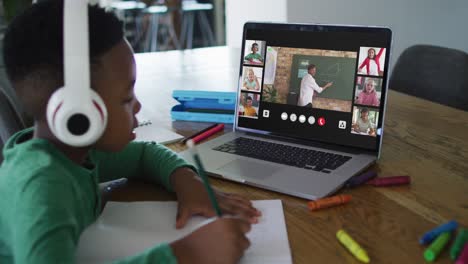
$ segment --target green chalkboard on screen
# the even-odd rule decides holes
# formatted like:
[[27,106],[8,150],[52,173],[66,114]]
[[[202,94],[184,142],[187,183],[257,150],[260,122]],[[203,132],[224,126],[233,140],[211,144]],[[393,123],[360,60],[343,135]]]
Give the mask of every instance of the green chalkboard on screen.
[[319,86],[322,87],[329,82],[333,82],[333,85],[321,93],[317,95],[319,97],[346,100],[352,100],[355,81],[356,65],[356,58],[335,57],[325,56],[299,55],[294,55],[291,70],[290,92],[295,92],[299,94],[301,81],[303,77],[307,74],[307,68],[310,63],[316,65],[317,70],[314,78]]

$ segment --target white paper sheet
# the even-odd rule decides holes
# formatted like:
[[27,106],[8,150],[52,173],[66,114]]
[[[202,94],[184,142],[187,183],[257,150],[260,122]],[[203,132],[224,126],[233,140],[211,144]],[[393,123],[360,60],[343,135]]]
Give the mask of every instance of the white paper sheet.
[[[201,217],[193,217],[188,223],[186,227],[180,230],[175,229],[175,223],[177,207],[177,202],[134,202],[128,203],[108,202],[104,211],[97,221],[85,230],[80,239],[76,257],[78,263],[100,263],[119,259],[136,254],[161,243],[174,241],[188,234],[197,228],[214,220]],[[254,206],[262,211],[262,216],[258,224],[252,225],[252,229],[247,235],[252,244],[241,260],[241,264],[254,263],[285,264],[292,263],[291,254],[287,234],[282,205],[280,200],[264,200],[260,201],[253,201]]]
[[148,123],[145,125],[140,126],[135,129],[136,137],[135,141],[154,141],[161,144],[167,144],[175,142],[184,138],[181,134],[176,133],[169,129],[162,127],[160,127],[156,124]]

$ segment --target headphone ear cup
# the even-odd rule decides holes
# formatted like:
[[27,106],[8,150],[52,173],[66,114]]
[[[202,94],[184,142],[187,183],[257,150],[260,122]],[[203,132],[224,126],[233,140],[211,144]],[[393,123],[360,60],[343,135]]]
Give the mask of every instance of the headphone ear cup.
[[47,119],[49,127],[52,132],[59,140],[68,145],[79,147],[88,146],[96,142],[103,133],[107,124],[107,110],[103,101],[97,93],[90,89],[91,99],[77,98],[71,98],[65,99],[65,88],[60,88],[50,97],[47,109]]
[[99,137],[103,134],[107,125],[108,115],[107,109],[104,102],[97,92],[93,91],[95,90],[90,89],[90,92],[92,103],[94,113],[93,116],[97,118],[97,119],[96,123],[100,125],[96,127],[97,132],[94,133],[99,133]]
[[49,99],[47,105],[46,116],[49,128],[53,134],[57,137],[56,117],[58,112],[62,106],[64,101],[64,92],[65,92],[63,88],[58,88],[52,95]]
[[89,145],[93,143],[98,140],[105,130],[107,123],[107,110],[105,104],[101,98],[94,90],[90,89],[90,101],[82,102],[75,114],[71,115],[66,122],[67,122],[67,128],[68,132],[78,137],[83,137],[83,145],[85,141],[89,143],[85,143]]

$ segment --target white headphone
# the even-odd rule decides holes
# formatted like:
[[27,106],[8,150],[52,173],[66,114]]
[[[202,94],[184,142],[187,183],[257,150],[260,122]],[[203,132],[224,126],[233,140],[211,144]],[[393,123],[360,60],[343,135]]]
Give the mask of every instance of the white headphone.
[[89,34],[88,9],[88,1],[84,0],[64,0],[64,24],[63,28],[64,40],[64,87],[60,88],[53,93],[48,102],[47,109],[47,120],[49,127],[54,135],[65,144],[77,147],[89,146],[98,140],[103,133],[107,123],[107,110],[103,101],[97,93],[91,89],[90,78]]

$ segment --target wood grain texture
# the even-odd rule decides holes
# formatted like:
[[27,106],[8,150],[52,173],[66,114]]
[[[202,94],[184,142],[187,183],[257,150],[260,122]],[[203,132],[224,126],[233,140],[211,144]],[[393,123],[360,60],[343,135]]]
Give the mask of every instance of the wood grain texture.
[[[343,206],[312,212],[307,209],[306,200],[218,179],[211,179],[212,184],[218,189],[243,195],[253,200],[264,199],[282,199],[286,222],[294,263],[360,263],[337,242],[335,234],[339,228],[343,228],[367,251],[372,263],[425,263],[422,256],[424,248],[417,243],[421,235],[444,221],[455,219],[464,227],[468,227],[468,113],[389,90],[381,159],[371,169],[378,171],[379,176],[402,175],[411,175],[412,185],[406,186],[380,188],[368,186],[341,190],[340,193],[352,194],[353,198],[351,202]],[[115,200],[172,200],[176,197],[159,188],[140,183],[131,183],[129,187],[114,195]],[[187,135],[208,125],[183,122],[164,123],[178,132]],[[451,263],[446,249],[435,263]],[[172,144],[168,146],[176,151],[184,150],[185,146],[178,144]],[[229,131],[233,127],[224,129]]]

